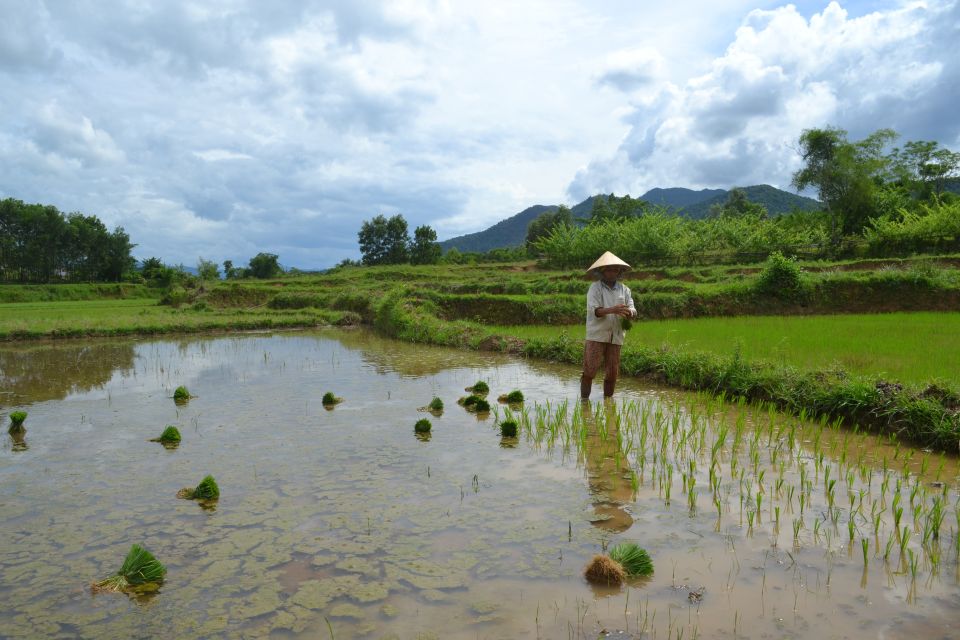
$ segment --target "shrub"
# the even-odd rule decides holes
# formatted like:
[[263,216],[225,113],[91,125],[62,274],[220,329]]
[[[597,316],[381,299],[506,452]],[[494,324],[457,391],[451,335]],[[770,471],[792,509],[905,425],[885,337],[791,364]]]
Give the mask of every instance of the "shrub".
[[756,291],[762,294],[788,299],[799,297],[803,291],[803,275],[796,259],[784,257],[780,252],[772,252],[769,257],[758,277],[754,286]]
[[430,433],[432,426],[429,420],[425,419],[420,419],[415,423],[414,428],[415,433]]

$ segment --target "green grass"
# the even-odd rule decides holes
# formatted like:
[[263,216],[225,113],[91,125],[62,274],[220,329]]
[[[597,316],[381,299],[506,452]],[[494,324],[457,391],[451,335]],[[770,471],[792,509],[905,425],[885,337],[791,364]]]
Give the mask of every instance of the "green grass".
[[[913,312],[903,313],[820,316],[750,316],[726,318],[703,318],[636,322],[626,340],[624,351],[635,345],[658,347],[665,344],[675,348],[729,355],[738,348],[745,360],[762,360],[807,370],[834,369],[838,367],[852,373],[920,384],[939,378],[957,383],[960,375],[960,313]],[[584,340],[584,325],[562,326],[512,326],[490,327],[492,331],[525,339],[558,337],[564,330],[574,340]]]
[[0,304],[0,339],[6,339],[96,335],[100,336],[279,327],[301,327],[335,323],[345,312],[311,309],[291,310],[216,308],[204,311],[195,311],[189,308],[176,309],[159,305],[155,299],[102,299],[97,300],[11,303]]

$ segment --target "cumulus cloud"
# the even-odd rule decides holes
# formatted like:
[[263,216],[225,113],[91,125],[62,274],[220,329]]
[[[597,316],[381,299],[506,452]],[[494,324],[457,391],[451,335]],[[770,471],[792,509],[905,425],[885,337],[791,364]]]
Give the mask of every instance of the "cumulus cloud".
[[714,60],[708,72],[677,86],[664,88],[656,98],[638,101],[625,119],[631,129],[613,155],[593,161],[577,174],[567,190],[574,200],[601,191],[641,193],[654,186],[720,187],[764,183],[787,187],[799,160],[794,147],[802,129],[830,125],[848,129],[852,138],[862,137],[881,127],[891,127],[908,139],[931,139],[954,146],[960,135],[960,119],[947,113],[954,108],[958,94],[956,43],[960,38],[957,3],[912,3],[903,7],[853,18],[835,1],[824,9],[806,20],[793,5],[749,12],[723,55]]
[[659,80],[663,72],[663,57],[657,50],[649,48],[633,48],[618,51],[613,53],[608,57],[604,68],[598,75],[596,82],[601,86],[607,86],[627,92],[653,84]]

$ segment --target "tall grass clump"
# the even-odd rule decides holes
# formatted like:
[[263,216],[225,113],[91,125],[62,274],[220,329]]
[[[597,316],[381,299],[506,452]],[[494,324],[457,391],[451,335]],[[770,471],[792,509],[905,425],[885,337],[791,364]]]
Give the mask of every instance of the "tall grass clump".
[[92,584],[94,590],[121,592],[143,588],[149,585],[158,585],[162,582],[166,572],[166,568],[147,550],[139,545],[133,544],[118,572],[107,579]]

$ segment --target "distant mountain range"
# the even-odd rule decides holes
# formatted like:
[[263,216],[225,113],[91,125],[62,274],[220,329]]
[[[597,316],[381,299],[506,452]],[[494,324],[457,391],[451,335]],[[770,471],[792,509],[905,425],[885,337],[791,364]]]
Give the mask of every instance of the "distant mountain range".
[[[534,205],[482,231],[448,239],[439,243],[444,252],[454,247],[463,252],[484,252],[499,248],[520,246],[524,244],[528,225],[541,214],[558,209],[557,205]],[[694,219],[701,219],[709,213],[712,205],[725,203],[730,191],[721,189],[705,189],[697,191],[684,188],[653,188],[639,198],[653,204],[668,207],[678,214]],[[765,206],[770,215],[780,215],[796,209],[807,210],[818,210],[822,205],[816,200],[800,196],[766,185],[741,187],[751,201]],[[592,209],[594,199],[601,196],[592,196],[571,208],[573,218],[587,219]]]

